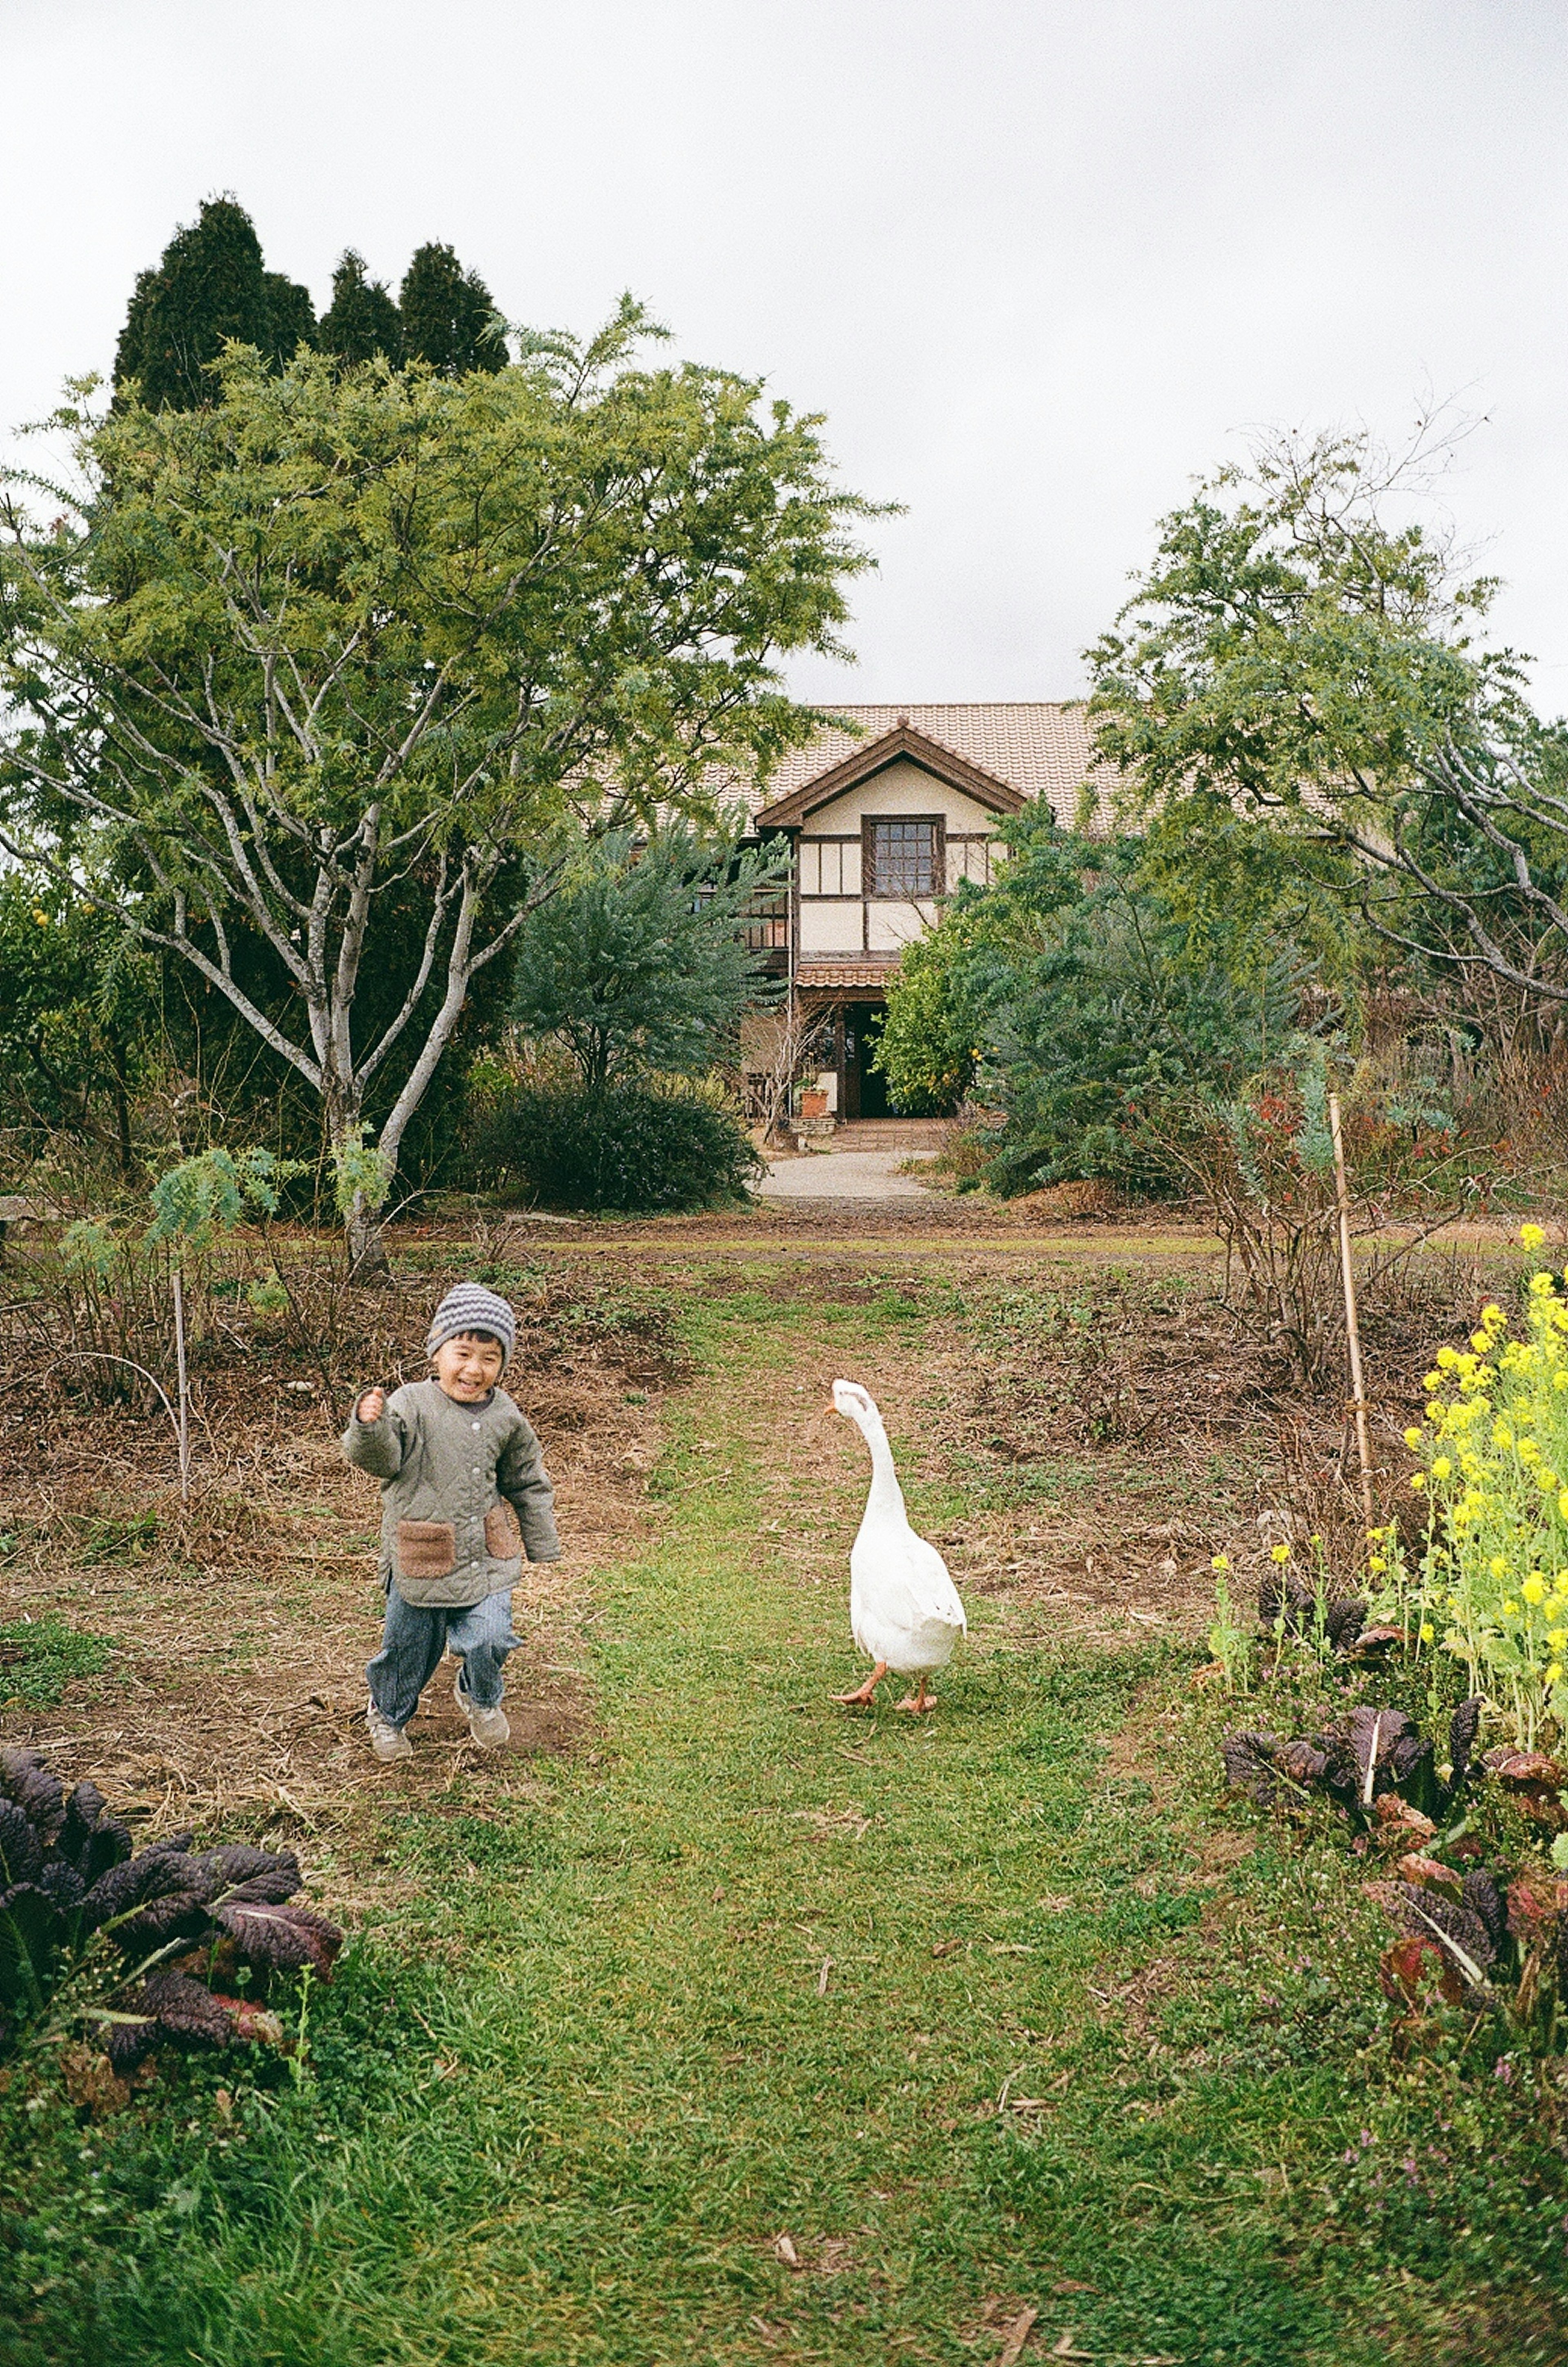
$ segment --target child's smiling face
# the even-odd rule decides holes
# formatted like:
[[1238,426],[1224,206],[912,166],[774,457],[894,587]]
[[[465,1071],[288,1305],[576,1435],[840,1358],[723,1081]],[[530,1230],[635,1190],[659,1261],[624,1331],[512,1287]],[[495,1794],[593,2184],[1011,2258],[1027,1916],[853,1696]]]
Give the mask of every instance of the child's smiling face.
[[459,1403],[475,1403],[485,1398],[499,1382],[505,1362],[502,1345],[491,1335],[478,1331],[459,1333],[438,1347],[432,1361],[435,1378],[444,1393]]

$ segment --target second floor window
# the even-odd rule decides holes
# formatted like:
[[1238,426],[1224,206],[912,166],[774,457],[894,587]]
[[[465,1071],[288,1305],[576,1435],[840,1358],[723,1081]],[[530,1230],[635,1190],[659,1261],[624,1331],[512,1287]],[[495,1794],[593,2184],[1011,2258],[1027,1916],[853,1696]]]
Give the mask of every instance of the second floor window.
[[929,899],[942,892],[938,873],[939,824],[933,820],[901,819],[868,821],[865,826],[868,878],[866,892],[877,898]]

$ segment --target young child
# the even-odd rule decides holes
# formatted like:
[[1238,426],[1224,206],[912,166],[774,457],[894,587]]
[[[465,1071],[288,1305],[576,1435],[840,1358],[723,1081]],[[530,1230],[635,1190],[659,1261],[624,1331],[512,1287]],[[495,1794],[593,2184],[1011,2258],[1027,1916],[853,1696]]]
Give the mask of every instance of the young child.
[[524,1552],[536,1563],[559,1557],[551,1488],[535,1432],[499,1383],[515,1341],[514,1311],[507,1302],[479,1285],[462,1284],[450,1290],[436,1309],[426,1343],[433,1376],[387,1394],[374,1387],[359,1398],[342,1444],[345,1458],[382,1481],[381,1578],[388,1603],[382,1649],[368,1665],[367,1729],[377,1759],[389,1762],[412,1755],[404,1729],[446,1648],[460,1659],[455,1695],[480,1748],[498,1749],[511,1738],[502,1702],[504,1656],[518,1641],[511,1627],[511,1600]]

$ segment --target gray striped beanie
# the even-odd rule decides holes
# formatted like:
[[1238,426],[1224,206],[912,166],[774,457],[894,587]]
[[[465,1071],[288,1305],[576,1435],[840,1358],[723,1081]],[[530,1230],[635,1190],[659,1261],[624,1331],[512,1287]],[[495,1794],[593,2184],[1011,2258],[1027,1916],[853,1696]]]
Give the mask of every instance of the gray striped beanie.
[[465,1332],[486,1332],[496,1338],[502,1346],[504,1360],[510,1360],[515,1342],[516,1318],[509,1302],[479,1284],[462,1283],[448,1291],[434,1312],[426,1343],[426,1355],[433,1358],[442,1344]]

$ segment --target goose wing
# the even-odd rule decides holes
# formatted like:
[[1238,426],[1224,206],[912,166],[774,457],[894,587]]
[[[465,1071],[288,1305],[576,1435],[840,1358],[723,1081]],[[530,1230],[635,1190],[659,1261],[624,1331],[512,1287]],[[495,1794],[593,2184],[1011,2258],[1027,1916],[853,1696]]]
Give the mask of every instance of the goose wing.
[[944,1560],[937,1548],[911,1530],[908,1538],[912,1578],[912,1591],[916,1594],[920,1618],[934,1620],[966,1633],[966,1619],[964,1608]]
[[899,1534],[881,1530],[874,1536],[858,1538],[852,1553],[852,1578],[855,1591],[874,1606],[881,1619],[911,1634],[930,1623],[966,1632],[964,1609],[939,1550],[906,1525]]

